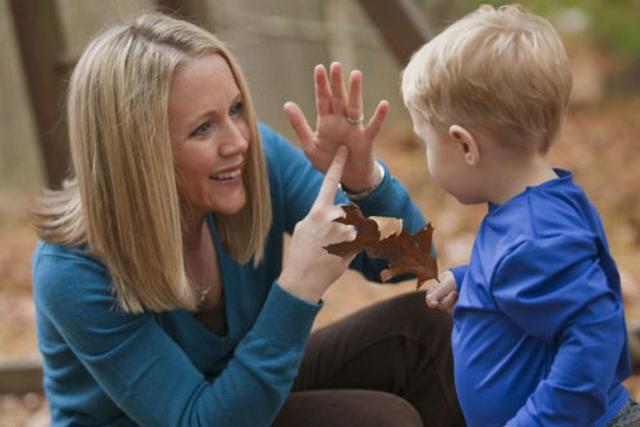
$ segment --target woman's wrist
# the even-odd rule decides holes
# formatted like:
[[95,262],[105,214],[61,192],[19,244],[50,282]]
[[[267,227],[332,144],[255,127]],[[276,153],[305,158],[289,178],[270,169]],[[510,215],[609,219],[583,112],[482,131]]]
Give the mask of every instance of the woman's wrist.
[[308,281],[302,280],[297,280],[292,278],[283,271],[281,275],[277,280],[278,284],[285,290],[294,296],[311,304],[317,304],[322,296],[314,287],[309,285]]
[[340,188],[345,195],[351,200],[360,200],[366,197],[370,194],[374,192],[379,187],[383,180],[385,175],[385,171],[381,163],[376,160],[374,161],[375,167],[374,169],[377,176],[375,180],[373,185],[359,190],[354,190],[348,187],[342,183],[340,183]]

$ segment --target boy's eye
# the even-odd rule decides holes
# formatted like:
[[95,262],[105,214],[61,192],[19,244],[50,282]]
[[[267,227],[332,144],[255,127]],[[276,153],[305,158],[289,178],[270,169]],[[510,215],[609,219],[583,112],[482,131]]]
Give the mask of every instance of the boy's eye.
[[229,111],[229,115],[233,117],[238,115],[242,112],[243,106],[243,105],[242,101],[238,101],[232,105]]
[[190,137],[196,137],[201,136],[207,133],[207,131],[211,128],[211,124],[209,122],[205,122],[198,126],[190,135]]

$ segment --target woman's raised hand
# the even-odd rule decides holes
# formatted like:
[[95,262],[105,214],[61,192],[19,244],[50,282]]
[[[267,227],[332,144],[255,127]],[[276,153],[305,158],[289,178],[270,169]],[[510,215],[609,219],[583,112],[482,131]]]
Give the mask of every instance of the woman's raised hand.
[[323,172],[327,171],[338,147],[346,144],[350,152],[342,179],[343,185],[353,192],[357,192],[372,188],[379,182],[379,172],[374,162],[373,143],[388,113],[389,105],[387,101],[380,101],[373,115],[365,127],[364,121],[362,95],[362,72],[355,70],[351,72],[349,78],[349,93],[346,92],[342,76],[342,66],[338,61],[330,65],[329,77],[324,65],[317,65],[314,71],[317,114],[316,129],[312,130],[299,106],[292,102],[287,102],[284,107],[285,113],[302,144],[305,153],[315,168]]
[[348,156],[348,151],[345,146],[337,147],[335,157],[328,168],[318,195],[307,216],[296,224],[287,253],[283,270],[278,281],[282,287],[300,298],[316,304],[329,286],[345,272],[353,256],[342,258],[328,253],[323,247],[333,243],[355,239],[355,231],[353,227],[332,221],[344,215],[339,206],[334,205],[335,196]]

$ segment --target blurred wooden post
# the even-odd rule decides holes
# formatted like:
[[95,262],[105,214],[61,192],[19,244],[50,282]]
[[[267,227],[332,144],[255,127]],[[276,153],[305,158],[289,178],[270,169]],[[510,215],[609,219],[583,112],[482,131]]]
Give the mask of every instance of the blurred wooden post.
[[25,73],[28,92],[31,106],[35,118],[39,143],[44,163],[47,186],[58,189],[69,168],[69,157],[64,118],[64,80],[66,68],[59,60],[63,47],[62,35],[59,28],[55,1],[45,0],[10,0],[10,4],[18,46],[22,61],[22,67]]
[[41,362],[39,359],[22,359],[18,360],[10,359],[0,359],[0,394],[23,394],[33,392],[41,393],[43,390],[43,376]]
[[415,4],[414,0],[359,0],[360,4],[376,27],[380,30],[383,38],[401,66],[407,64],[412,54],[422,45],[432,37],[432,31],[429,29],[422,10]]
[[209,18],[210,8],[206,0],[155,0],[156,5],[160,11],[174,14],[176,16],[200,26],[210,31],[214,31],[214,29]]

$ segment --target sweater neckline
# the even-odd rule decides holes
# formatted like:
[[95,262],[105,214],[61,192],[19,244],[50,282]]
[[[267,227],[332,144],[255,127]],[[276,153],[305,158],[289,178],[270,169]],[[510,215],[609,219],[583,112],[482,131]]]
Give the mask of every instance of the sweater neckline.
[[497,204],[492,202],[488,202],[488,214],[492,215],[506,207],[515,203],[520,199],[534,192],[543,191],[547,191],[551,189],[564,186],[573,181],[573,174],[567,170],[559,168],[552,168],[557,175],[557,178],[552,179],[533,186],[527,186],[524,190],[502,204]]

